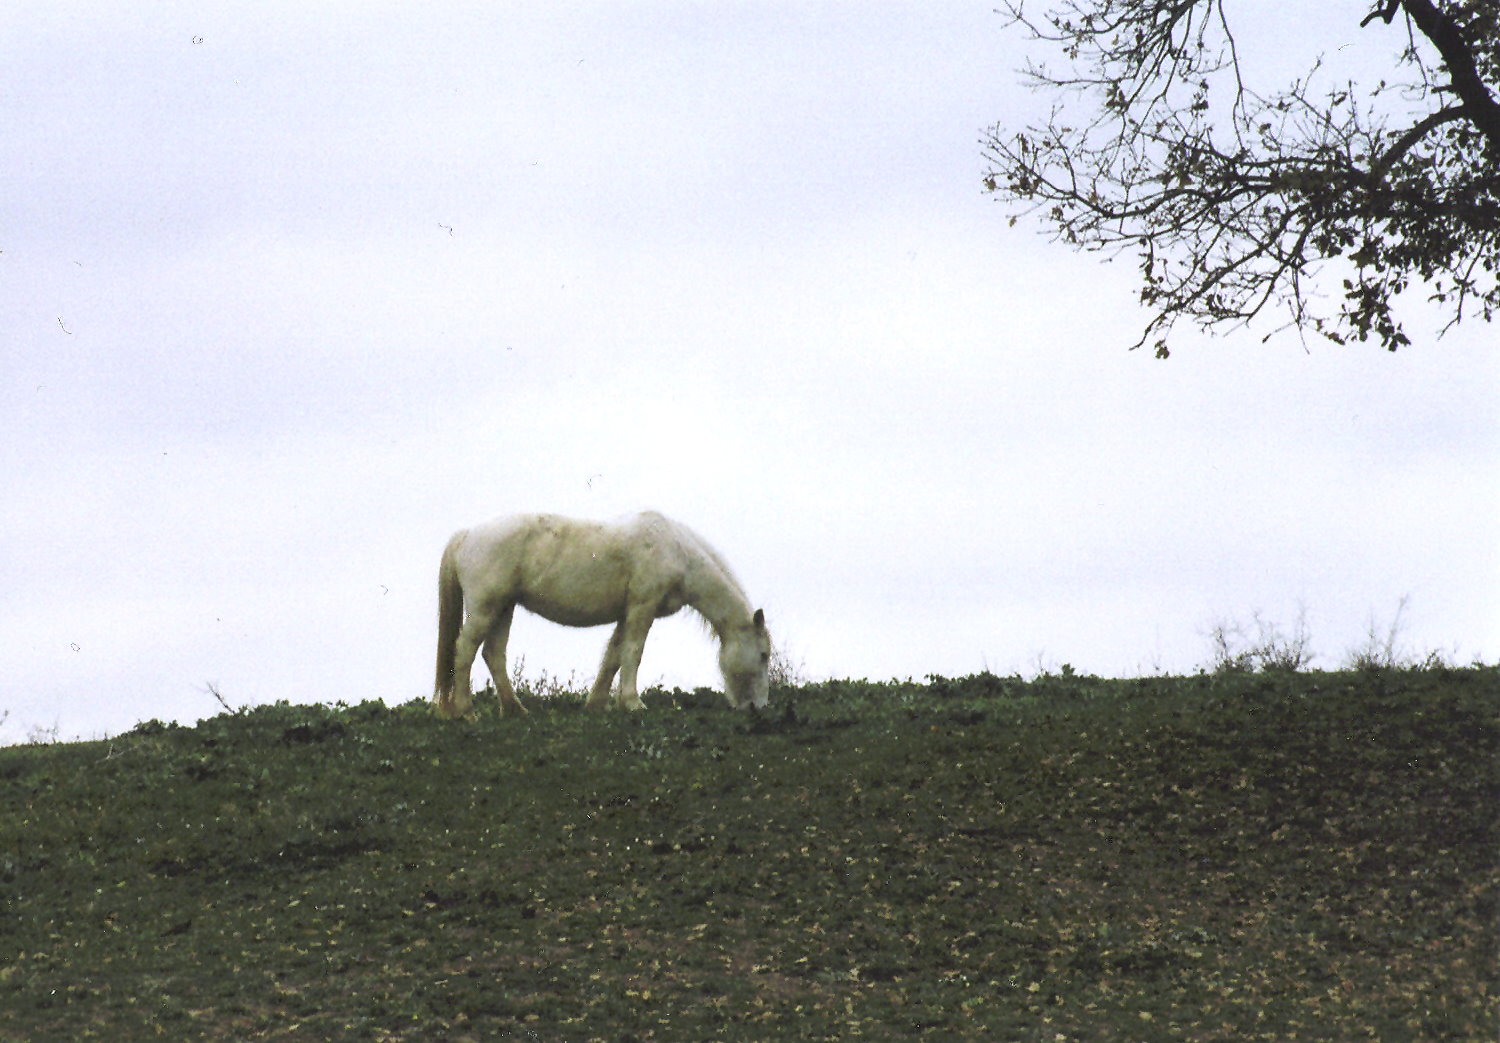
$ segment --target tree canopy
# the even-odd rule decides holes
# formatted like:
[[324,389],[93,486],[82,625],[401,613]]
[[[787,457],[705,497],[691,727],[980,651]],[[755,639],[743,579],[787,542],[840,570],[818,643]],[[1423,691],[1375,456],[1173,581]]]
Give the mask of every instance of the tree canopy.
[[1039,41],[1060,48],[1065,70],[1032,62],[1025,71],[1033,86],[1055,97],[1048,120],[1019,131],[994,126],[984,140],[986,190],[1018,207],[1011,216],[1038,215],[1058,240],[1080,249],[1137,253],[1149,319],[1136,347],[1150,342],[1166,358],[1170,330],[1181,318],[1212,332],[1242,326],[1284,309],[1286,319],[1272,328],[1316,332],[1338,343],[1373,339],[1391,351],[1410,342],[1396,311],[1404,291],[1421,285],[1440,310],[1443,331],[1473,314],[1489,321],[1500,303],[1500,5],[1493,0],[1379,0],[1349,32],[1385,32],[1392,38],[1392,74],[1375,82],[1338,81],[1321,55],[1308,55],[1307,73],[1268,95],[1246,85],[1251,55],[1241,55],[1231,19],[1232,0],[1063,0],[1036,18],[1012,0],[1007,11]]

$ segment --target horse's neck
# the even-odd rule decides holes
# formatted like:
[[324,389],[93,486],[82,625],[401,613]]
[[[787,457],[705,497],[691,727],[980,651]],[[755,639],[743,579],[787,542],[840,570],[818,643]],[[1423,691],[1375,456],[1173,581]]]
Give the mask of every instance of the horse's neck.
[[735,580],[716,562],[708,560],[692,571],[686,594],[686,602],[705,619],[720,637],[730,628],[744,623],[751,618],[751,608],[745,595]]
[[718,552],[692,530],[685,526],[656,515],[653,520],[654,526],[666,530],[681,557],[677,563],[681,571],[685,603],[703,617],[721,641],[729,631],[750,621],[753,611],[744,592]]

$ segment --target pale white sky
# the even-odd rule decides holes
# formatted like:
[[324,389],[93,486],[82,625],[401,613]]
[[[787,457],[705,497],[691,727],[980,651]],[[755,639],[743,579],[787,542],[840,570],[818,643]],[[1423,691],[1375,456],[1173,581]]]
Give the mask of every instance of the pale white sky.
[[[210,683],[232,703],[423,698],[431,689],[437,558],[450,531],[498,514],[535,509],[603,517],[652,506],[686,521],[719,547],[810,677],[902,677],[1061,666],[1110,675],[1193,670],[1208,659],[1208,628],[1260,612],[1289,628],[1304,607],[1320,666],[1334,666],[1407,596],[1406,644],[1493,661],[1500,649],[1500,330],[1472,323],[1436,341],[1436,323],[1413,316],[1414,346],[1398,354],[1249,333],[1180,343],[1168,362],[1125,350],[1141,329],[1132,262],[1073,256],[981,194],[983,130],[1045,107],[1017,84],[1027,42],[985,3],[277,5],[30,5],[0,26],[0,127],[10,155],[0,177],[0,661],[0,743],[54,728],[64,737],[116,733],[149,716],[189,721],[217,711]],[[533,669],[590,678],[606,635],[522,620],[511,647]],[[659,623],[643,661],[643,680],[717,685],[711,645],[691,621]],[[1391,47],[1369,32],[1328,60],[1367,61]],[[1335,47],[1351,18],[1334,11],[1323,28]]]

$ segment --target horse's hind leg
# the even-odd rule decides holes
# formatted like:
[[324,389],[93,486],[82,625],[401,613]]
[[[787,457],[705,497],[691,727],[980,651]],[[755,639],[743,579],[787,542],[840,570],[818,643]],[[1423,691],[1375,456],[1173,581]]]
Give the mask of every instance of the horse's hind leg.
[[453,683],[448,708],[444,712],[444,716],[459,717],[469,714],[473,706],[471,675],[473,663],[484,635],[487,622],[477,611],[473,610],[463,624],[456,640]]
[[596,710],[608,707],[611,686],[621,663],[621,648],[624,631],[624,623],[617,625],[612,633],[604,653],[599,672],[586,705],[587,709]]
[[517,697],[508,674],[506,649],[514,613],[514,604],[498,614],[483,643],[483,656],[501,703],[502,712],[507,715],[528,713]]

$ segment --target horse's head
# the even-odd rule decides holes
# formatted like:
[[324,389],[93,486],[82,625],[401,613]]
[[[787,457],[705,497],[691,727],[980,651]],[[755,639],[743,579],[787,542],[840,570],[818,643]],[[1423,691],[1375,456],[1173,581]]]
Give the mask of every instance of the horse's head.
[[737,709],[762,708],[767,705],[769,688],[768,673],[771,651],[771,642],[762,610],[757,609],[751,621],[728,629],[722,636],[719,663],[725,685],[726,696],[731,706]]

